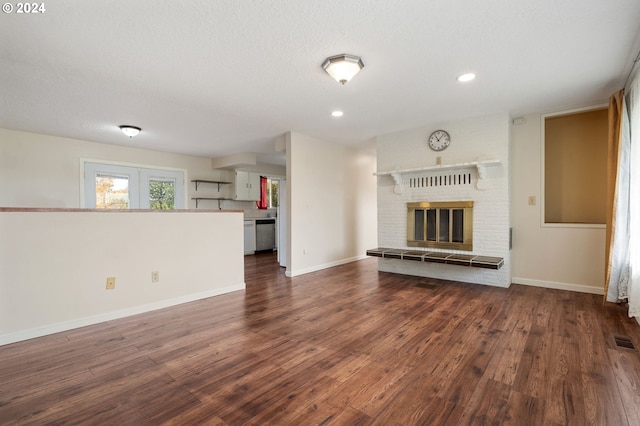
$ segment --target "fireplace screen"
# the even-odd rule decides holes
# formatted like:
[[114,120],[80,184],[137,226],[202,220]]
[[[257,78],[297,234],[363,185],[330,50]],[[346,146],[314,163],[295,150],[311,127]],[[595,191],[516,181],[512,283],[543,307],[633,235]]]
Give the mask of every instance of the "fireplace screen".
[[453,249],[472,251],[473,223],[473,201],[463,201],[461,202],[424,202],[408,203],[407,240],[407,246]]

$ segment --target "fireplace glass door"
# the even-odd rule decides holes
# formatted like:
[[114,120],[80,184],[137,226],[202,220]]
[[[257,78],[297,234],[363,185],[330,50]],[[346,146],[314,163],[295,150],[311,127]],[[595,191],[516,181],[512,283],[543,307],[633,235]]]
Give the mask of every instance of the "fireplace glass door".
[[473,222],[473,201],[463,202],[430,202],[408,203],[408,246],[468,250],[472,250]]

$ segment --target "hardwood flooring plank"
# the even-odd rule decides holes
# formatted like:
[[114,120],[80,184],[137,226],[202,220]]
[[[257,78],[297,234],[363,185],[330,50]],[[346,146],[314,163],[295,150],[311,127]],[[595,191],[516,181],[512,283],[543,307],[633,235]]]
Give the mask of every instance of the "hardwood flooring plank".
[[[616,387],[615,378],[607,376],[602,376],[596,378],[591,374],[583,374],[582,382],[585,412],[585,424],[594,425],[615,425],[634,424],[628,422],[623,401],[619,391]],[[608,380],[609,384],[605,384]]]
[[637,351],[633,351],[622,349],[608,349],[609,356],[612,361],[614,376],[617,382],[626,416],[629,424],[640,424],[640,357]]
[[205,403],[219,406],[218,416],[228,424],[243,424],[263,411],[272,406],[271,399],[291,391],[299,386],[297,382],[286,379],[287,374],[286,370],[270,368],[266,365],[245,372],[244,376],[236,378],[233,384],[221,386],[209,386],[193,392]]
[[471,425],[482,424],[499,424],[502,418],[505,416],[511,391],[511,387],[505,384],[489,379],[482,378],[479,382],[467,404],[463,404],[466,408],[459,420],[459,424],[467,424]]
[[[325,375],[318,376],[311,381],[306,381],[306,377],[301,377],[289,377],[286,381],[300,384],[297,388],[291,387],[286,390],[286,394],[278,398],[278,395],[267,395],[273,403],[248,421],[247,425],[284,424],[291,421],[290,419],[302,417],[309,411],[318,411],[322,412],[331,411],[338,411],[343,408],[348,407],[348,404],[339,402],[337,405],[332,404],[332,398],[338,392],[342,385],[334,379]],[[275,387],[272,391],[276,391]]]
[[455,372],[448,377],[448,385],[443,388],[439,394],[441,398],[448,400],[457,405],[467,406],[470,399],[476,391],[477,387],[482,383],[486,369],[490,361],[494,354],[496,340],[489,336],[470,346],[467,351],[463,356],[463,360],[459,365]]
[[44,382],[33,387],[21,383],[13,385],[4,383],[0,384],[0,423],[19,424],[33,422],[34,417],[46,410],[51,406],[55,406],[61,400],[72,394],[83,387],[95,377],[88,370],[71,376],[58,377],[54,380],[48,379]]
[[[456,405],[448,401],[436,397],[424,400],[425,406],[419,418],[416,419],[415,423],[406,423],[404,424],[427,425],[440,425],[447,426],[460,425],[459,420],[462,415],[464,409],[462,406]],[[400,424],[392,418],[390,419],[385,416],[379,416],[371,423],[375,425],[385,426],[388,424]],[[377,421],[379,417],[382,421]]]
[[[34,386],[38,383],[47,382],[48,378],[53,379],[59,375],[59,370],[63,369],[69,375],[80,373],[90,368],[97,361],[96,357],[101,356],[113,358],[137,351],[135,347],[128,344],[120,338],[110,339],[105,340],[75,343],[66,339],[61,346],[55,345],[48,348],[39,348],[29,353],[24,353],[19,356],[3,358],[0,371],[0,381],[7,385],[17,381],[24,381],[31,377],[35,380]],[[0,355],[3,351],[3,347],[0,347]]]
[[[116,391],[103,394],[100,398],[94,398],[91,403],[84,403],[71,412],[60,417],[56,414],[56,421],[65,424],[94,424],[98,425],[109,424],[157,424],[165,418],[171,418],[192,407],[199,405],[200,401],[187,391],[181,387],[169,376],[163,375],[139,382],[134,387],[129,383],[127,387],[121,388]],[[42,420],[49,422],[48,417]]]
[[502,306],[501,312],[490,324],[491,328],[503,331],[509,333],[516,327],[526,330],[528,332],[534,322],[536,305],[528,301],[530,297],[526,290],[526,286],[512,284],[509,290],[508,296]]
[[586,424],[586,413],[584,405],[582,382],[571,381],[559,378],[556,376],[549,382],[545,397],[544,424],[577,425],[582,425]]
[[375,424],[392,425],[424,424],[425,420],[433,414],[431,411],[431,403],[435,401],[446,404],[446,401],[443,401],[437,397],[437,391],[441,388],[442,384],[441,379],[424,374],[407,380],[389,402],[384,410],[375,416]]
[[505,338],[500,338],[496,345],[499,349],[490,360],[485,372],[486,376],[492,379],[509,385],[513,385],[516,377],[523,354],[525,345],[528,338],[528,332],[515,326],[513,330],[507,334]]
[[306,406],[306,411],[300,413],[296,416],[292,416],[290,420],[286,424],[301,425],[344,425],[363,426],[371,423],[371,418],[365,414],[351,407],[342,407],[338,408],[329,405],[323,406],[314,405]]
[[162,423],[163,425],[168,426],[200,425],[209,426],[231,426],[209,411],[212,411],[210,407],[206,405],[201,405],[185,411]]
[[376,364],[367,369],[355,374],[353,377],[344,383],[345,392],[342,393],[343,398],[348,398],[349,405],[373,418],[380,414],[385,407],[390,403],[403,388],[403,381],[409,372],[408,368],[403,368],[383,367]]
[[543,400],[515,391],[512,391],[506,404],[505,411],[502,418],[497,420],[494,424],[500,424],[506,426],[512,425],[515,426],[535,426],[544,424],[544,414],[545,404]]
[[[22,400],[20,404],[16,404],[14,408],[19,411],[20,421],[50,422],[83,410],[87,407],[108,406],[115,414],[119,403],[131,389],[135,389],[144,384],[152,382],[158,378],[162,378],[163,383],[168,383],[172,380],[160,370],[155,368],[155,364],[146,358],[140,358],[124,366],[119,370],[100,377],[93,376],[80,384],[74,382],[54,393],[48,392],[40,392],[33,398]],[[0,407],[0,418],[4,418],[5,407]],[[15,418],[13,414],[8,418]],[[7,409],[11,409],[10,405]]]

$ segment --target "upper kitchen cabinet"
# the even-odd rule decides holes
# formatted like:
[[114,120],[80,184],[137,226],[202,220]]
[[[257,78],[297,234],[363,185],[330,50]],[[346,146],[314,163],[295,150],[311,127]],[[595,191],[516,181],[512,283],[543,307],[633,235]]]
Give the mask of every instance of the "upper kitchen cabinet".
[[235,199],[243,201],[260,201],[260,174],[246,171],[235,171]]

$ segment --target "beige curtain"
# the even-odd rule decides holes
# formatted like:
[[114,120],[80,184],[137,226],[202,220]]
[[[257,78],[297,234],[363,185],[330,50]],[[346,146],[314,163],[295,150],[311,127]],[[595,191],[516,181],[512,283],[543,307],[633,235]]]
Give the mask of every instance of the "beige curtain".
[[605,285],[603,302],[606,303],[607,296],[611,280],[612,260],[612,252],[613,238],[615,227],[615,211],[617,202],[616,195],[618,164],[620,153],[621,130],[622,118],[622,111],[624,99],[624,90],[621,90],[611,95],[609,102],[608,113],[608,154],[607,173],[608,177],[607,188],[607,211],[605,265]]

